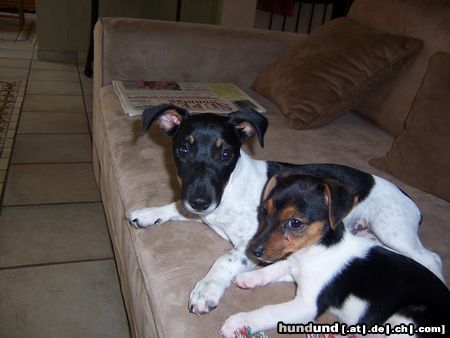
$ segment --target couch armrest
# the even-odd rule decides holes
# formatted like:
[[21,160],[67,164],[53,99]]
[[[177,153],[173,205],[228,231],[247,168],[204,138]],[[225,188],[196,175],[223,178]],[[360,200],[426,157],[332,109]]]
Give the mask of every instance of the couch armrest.
[[300,40],[305,35],[299,34],[199,24],[137,19],[109,18],[101,18],[95,26],[94,91],[114,80],[141,79],[158,79],[162,80],[234,82],[243,88],[249,88],[261,71],[286,49]]

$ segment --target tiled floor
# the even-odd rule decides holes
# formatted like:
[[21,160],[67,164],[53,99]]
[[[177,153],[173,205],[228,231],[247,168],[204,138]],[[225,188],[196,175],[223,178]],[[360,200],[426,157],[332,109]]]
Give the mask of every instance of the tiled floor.
[[89,121],[92,109],[91,81],[82,74],[80,66],[39,61],[33,58],[33,45],[31,41],[13,42],[0,40],[0,80],[27,80],[27,88],[7,174],[0,175],[1,183],[6,179],[0,218],[0,337],[43,337],[47,338],[60,337],[129,337],[130,334],[109,236],[99,193],[93,178]]

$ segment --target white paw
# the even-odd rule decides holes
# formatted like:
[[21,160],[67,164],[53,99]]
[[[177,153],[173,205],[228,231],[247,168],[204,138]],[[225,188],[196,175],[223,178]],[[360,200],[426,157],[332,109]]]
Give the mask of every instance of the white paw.
[[130,224],[138,228],[146,228],[152,225],[157,225],[168,221],[168,217],[161,212],[160,208],[146,208],[138,209],[128,214],[127,218]]
[[245,289],[251,289],[259,287],[261,287],[267,284],[267,283],[263,278],[262,274],[258,271],[251,271],[249,272],[241,273],[233,279],[233,284],[240,288]]
[[231,316],[225,321],[221,328],[219,332],[223,337],[227,338],[232,337],[230,338],[239,337],[248,337],[249,330],[252,330],[250,323],[250,319],[247,313],[242,312]]
[[214,281],[208,281],[200,280],[193,289],[190,294],[189,303],[189,312],[199,315],[205,314],[213,310],[217,307],[220,300],[224,292],[224,288],[222,284]]

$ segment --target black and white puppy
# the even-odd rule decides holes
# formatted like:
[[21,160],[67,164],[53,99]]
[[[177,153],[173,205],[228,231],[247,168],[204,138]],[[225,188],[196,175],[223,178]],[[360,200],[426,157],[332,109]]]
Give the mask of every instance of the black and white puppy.
[[231,337],[245,327],[249,327],[256,332],[275,328],[278,322],[294,324],[307,324],[328,310],[348,325],[365,325],[368,331],[373,325],[396,324],[414,324],[416,336],[420,336],[419,327],[442,328],[444,324],[450,330],[450,292],[444,283],[430,271],[414,260],[378,245],[372,240],[351,234],[346,228],[342,221],[358,203],[359,194],[352,188],[348,188],[334,181],[303,175],[291,175],[286,177],[273,176],[268,182],[259,212],[261,229],[250,245],[250,251],[261,261],[272,264],[267,267],[238,275],[234,282],[239,287],[252,288],[278,281],[295,281],[298,286],[295,299],[281,304],[271,305],[249,312],[233,315],[225,322],[221,330],[222,336]]
[[344,220],[345,225],[351,229],[361,222],[368,225],[379,241],[391,248],[420,262],[443,279],[440,257],[422,246],[417,234],[418,226],[421,220],[421,214],[413,201],[394,185],[383,179],[346,166],[331,164],[294,165],[253,159],[241,150],[241,145],[256,134],[262,147],[268,123],[265,117],[253,110],[238,111],[225,116],[210,114],[191,115],[184,109],[171,105],[162,105],[157,107],[146,109],[143,114],[143,133],[156,121],[161,130],[172,138],[174,156],[181,188],[181,200],[167,205],[141,209],[131,212],[128,216],[130,223],[137,227],[142,228],[169,221],[195,220],[204,222],[225,239],[231,242],[234,247],[231,251],[217,259],[205,277],[196,284],[190,295],[189,304],[190,311],[197,314],[204,314],[215,308],[232,279],[241,272],[252,269],[255,263],[245,255],[249,242],[258,229],[257,211],[263,189],[268,179],[282,171],[316,176],[335,180],[358,191],[359,203]]

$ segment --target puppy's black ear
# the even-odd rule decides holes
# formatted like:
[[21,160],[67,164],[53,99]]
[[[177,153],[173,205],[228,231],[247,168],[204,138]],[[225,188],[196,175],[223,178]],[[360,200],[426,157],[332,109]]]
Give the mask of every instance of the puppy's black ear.
[[326,204],[328,208],[328,215],[330,227],[334,230],[339,223],[349,214],[353,207],[357,204],[358,200],[358,196],[345,187],[340,184],[336,182],[329,181],[324,184],[323,189],[324,199]]
[[155,120],[162,131],[171,137],[173,137],[176,132],[182,121],[186,119],[190,116],[187,110],[177,106],[168,104],[163,104],[153,107],[146,108],[142,114],[142,134],[145,134],[151,125]]
[[249,108],[250,109],[243,109],[243,110],[231,113],[228,116],[228,122],[234,127],[238,137],[241,143],[243,143],[255,135],[256,132],[260,145],[264,148],[264,135],[266,131],[268,126],[268,122],[266,118],[260,113],[253,109]]

